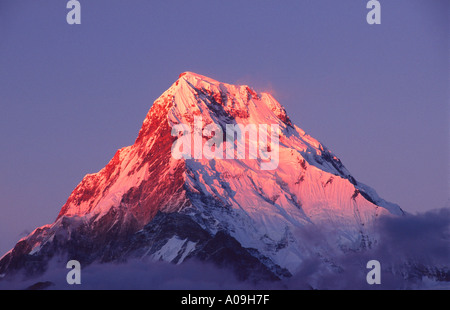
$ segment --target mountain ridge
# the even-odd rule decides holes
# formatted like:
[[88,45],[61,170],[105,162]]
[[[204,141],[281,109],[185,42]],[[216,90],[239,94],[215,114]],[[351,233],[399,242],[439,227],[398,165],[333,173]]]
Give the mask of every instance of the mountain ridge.
[[[26,237],[0,259],[0,274],[5,275],[23,269],[30,275],[43,272],[50,257],[61,255],[89,264],[95,262],[125,261],[131,257],[145,257],[177,263],[186,259],[210,260],[219,265],[232,265],[235,271],[246,279],[264,278],[273,279],[288,277],[297,270],[305,258],[303,241],[298,236],[298,231],[310,226],[321,227],[330,240],[330,247],[345,251],[370,247],[377,238],[372,226],[380,215],[404,215],[402,208],[380,198],[373,189],[357,181],[331,151],[291,122],[283,106],[267,93],[257,93],[246,85],[231,85],[191,72],[181,73],[176,82],[155,101],[144,121],[134,144],[119,150],[105,167],[97,173],[86,175],[71,194],[59,213],[54,223],[38,228]],[[174,159],[171,155],[172,147],[177,138],[171,134],[173,127],[178,124],[192,125],[196,116],[202,118],[204,124],[216,124],[224,129],[229,124],[276,124],[279,128],[279,164],[274,171],[261,171],[258,165],[263,159]],[[159,227],[171,217],[203,237],[187,238],[178,228]],[[155,225],[164,236],[157,240],[148,235],[141,243],[133,243],[142,231]],[[212,255],[213,251],[223,251],[225,259]],[[329,249],[318,249],[322,256]],[[251,262],[259,267],[253,270]]]

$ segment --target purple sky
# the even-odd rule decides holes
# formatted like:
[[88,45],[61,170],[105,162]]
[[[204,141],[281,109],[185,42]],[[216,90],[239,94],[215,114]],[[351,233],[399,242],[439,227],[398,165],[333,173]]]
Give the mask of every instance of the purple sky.
[[12,247],[25,232],[54,221],[62,205],[85,174],[97,172],[106,165],[118,148],[132,144],[153,101],[176,80],[182,71],[193,71],[225,82],[247,84],[260,91],[271,91],[286,109],[293,122],[335,152],[356,179],[373,187],[383,198],[397,203],[409,213],[445,207],[449,198],[449,74],[450,2],[446,0],[382,0],[382,25],[369,26],[366,22],[366,0],[269,1],[261,0],[220,1],[204,0],[163,1],[82,0],[82,25],[69,26],[66,22],[66,0],[0,0],[0,131],[2,146],[0,158],[0,256]]

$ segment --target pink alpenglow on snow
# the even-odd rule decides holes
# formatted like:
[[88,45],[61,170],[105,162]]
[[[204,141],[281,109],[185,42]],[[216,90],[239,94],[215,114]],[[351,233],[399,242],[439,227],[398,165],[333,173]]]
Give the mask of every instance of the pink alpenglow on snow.
[[[173,126],[172,131],[172,136],[178,137],[172,147],[172,156],[176,159],[205,159],[209,160],[214,159],[261,159],[260,168],[263,170],[273,170],[278,167],[279,155],[279,126],[275,124],[270,126],[271,138],[269,142],[268,137],[268,125],[264,124],[249,124],[245,125],[239,124],[226,124],[226,132],[217,124],[211,123],[204,127],[202,117],[195,116],[193,130],[188,124],[178,124]],[[224,132],[226,138],[224,142]]]

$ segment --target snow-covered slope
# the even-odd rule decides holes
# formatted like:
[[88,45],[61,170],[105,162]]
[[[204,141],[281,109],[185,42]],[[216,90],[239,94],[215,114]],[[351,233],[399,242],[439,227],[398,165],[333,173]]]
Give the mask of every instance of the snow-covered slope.
[[[313,249],[301,232],[313,227],[325,235],[331,248],[345,251],[368,247],[377,238],[372,226],[380,215],[400,215],[404,213],[397,205],[384,201],[369,187],[356,181],[335,155],[324,146],[292,123],[283,107],[268,93],[257,93],[247,86],[230,85],[190,72],[184,72],[174,84],[155,101],[144,121],[135,143],[118,151],[106,167],[96,174],[87,175],[72,193],[53,224],[39,228],[22,240],[0,260],[0,274],[9,274],[24,268],[28,273],[42,272],[51,258],[59,254],[86,263],[112,261],[123,261],[133,257],[146,257],[180,263],[193,257],[223,265],[232,265],[248,278],[284,278],[295,272],[301,265],[307,253],[314,252],[326,257],[327,248]],[[264,158],[226,159],[175,159],[171,152],[174,143],[178,137],[172,135],[173,126],[183,124],[192,128],[201,116],[203,130],[208,124],[216,124],[225,132],[227,125],[278,125],[279,157],[275,170],[260,169]],[[250,135],[248,145],[258,145],[258,138]],[[201,142],[203,147],[209,138],[204,135]],[[225,150],[229,142],[225,138],[223,144]]]

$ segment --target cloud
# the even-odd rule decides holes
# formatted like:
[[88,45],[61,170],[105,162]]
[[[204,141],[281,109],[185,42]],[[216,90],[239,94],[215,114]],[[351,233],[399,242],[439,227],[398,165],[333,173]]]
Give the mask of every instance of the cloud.
[[380,250],[386,255],[390,255],[392,259],[403,260],[409,260],[414,259],[423,263],[444,264],[450,262],[450,209],[441,209],[421,214],[399,218],[383,218],[378,229],[382,232],[381,239]]
[[[328,254],[333,253],[327,258],[321,258],[311,255],[292,278],[286,281],[286,286],[291,289],[304,289],[308,288],[329,289],[413,289],[436,288],[450,288],[450,209],[441,209],[420,214],[401,217],[387,217],[381,218],[376,227],[379,235],[378,241],[371,249],[357,252],[338,253],[329,246],[327,238],[319,233],[309,238],[310,245],[327,249]],[[370,270],[365,267],[369,260],[378,260],[381,264],[381,285],[368,285],[366,279],[366,275]],[[311,236],[311,231],[305,234]]]
[[102,289],[111,290],[131,290],[135,289],[158,290],[170,290],[215,289],[219,290],[232,289],[250,289],[254,288],[252,284],[239,281],[233,274],[227,270],[221,269],[209,264],[194,261],[190,261],[177,265],[165,262],[136,260],[125,263],[115,264],[116,263],[93,264],[81,269],[81,285],[69,285],[66,281],[66,276],[70,270],[65,268],[66,261],[52,260],[46,273],[38,277],[24,281],[18,280],[4,282],[0,282],[0,289],[25,289],[37,283],[52,282],[48,289],[67,290],[81,289],[84,290],[98,290]]

